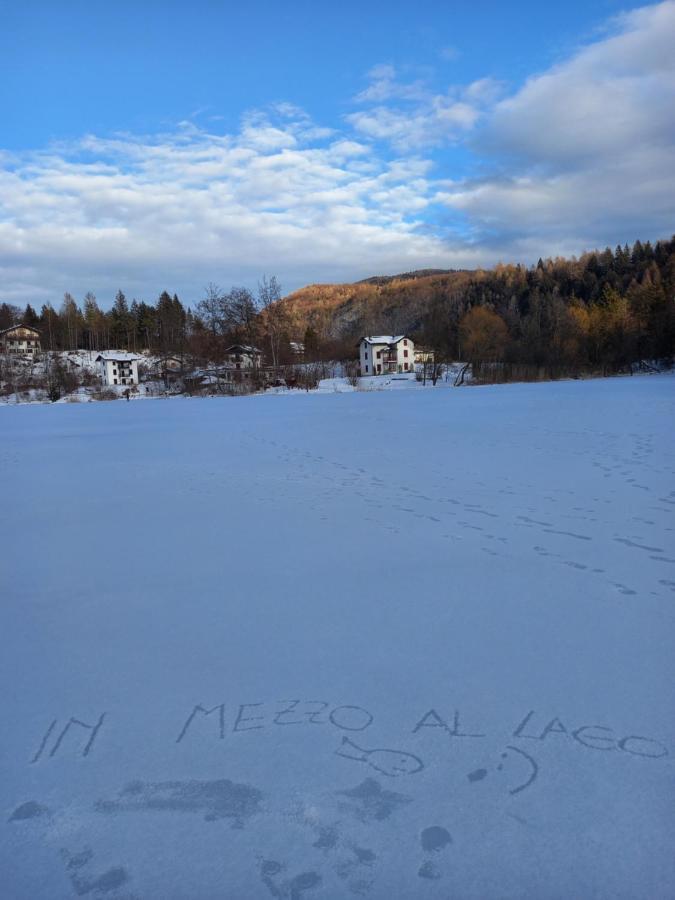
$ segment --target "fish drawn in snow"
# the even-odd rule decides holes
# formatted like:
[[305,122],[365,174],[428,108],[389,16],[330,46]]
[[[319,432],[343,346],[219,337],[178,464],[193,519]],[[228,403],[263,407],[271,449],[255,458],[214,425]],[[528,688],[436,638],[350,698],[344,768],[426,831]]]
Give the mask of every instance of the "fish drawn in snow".
[[380,749],[365,750],[345,736],[342,740],[341,746],[335,751],[336,755],[356,761],[363,762],[382,774],[392,777],[397,777],[403,775],[415,774],[424,769],[424,764],[420,758],[415,755],[400,750]]

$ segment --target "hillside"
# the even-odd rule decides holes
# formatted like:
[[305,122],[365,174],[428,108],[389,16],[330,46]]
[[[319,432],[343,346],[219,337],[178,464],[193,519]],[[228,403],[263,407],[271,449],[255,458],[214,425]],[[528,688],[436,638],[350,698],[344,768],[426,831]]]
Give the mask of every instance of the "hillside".
[[407,273],[390,277],[373,277],[354,284],[310,285],[283,299],[290,330],[300,341],[305,334],[334,354],[336,345],[347,350],[360,335],[371,333],[406,333],[434,348],[446,359],[467,359],[476,365],[498,365],[500,378],[558,377],[587,371],[604,373],[628,370],[645,360],[670,360],[675,354],[675,237],[652,245],[649,241],[585,254],[579,258],[539,260],[535,267],[500,264],[489,270]]
[[394,276],[376,276],[354,283],[309,285],[287,296],[283,301],[289,315],[294,333],[301,337],[307,327],[312,327],[322,339],[338,339],[357,336],[367,332],[414,332],[420,328],[434,298],[439,297],[460,301],[470,283],[482,280],[486,274],[482,271],[462,271],[406,273]]
[[384,285],[394,281],[415,280],[425,277],[436,275],[445,275],[454,273],[459,270],[451,269],[438,269],[429,268],[425,269],[396,274],[391,276],[385,275],[371,276],[362,280],[358,283],[366,283]]

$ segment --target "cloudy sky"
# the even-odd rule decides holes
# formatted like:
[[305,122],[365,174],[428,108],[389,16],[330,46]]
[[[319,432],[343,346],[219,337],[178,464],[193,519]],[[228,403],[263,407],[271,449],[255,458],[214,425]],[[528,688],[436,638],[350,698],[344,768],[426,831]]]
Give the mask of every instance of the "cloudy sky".
[[675,230],[675,0],[640,7],[606,0],[549,4],[435,0],[343,0],[333,5],[304,0],[229,2],[151,0],[108,3],[5,0],[0,17],[0,300],[18,304],[58,302],[66,289],[79,298],[90,289],[106,307],[119,287],[130,297],[152,300],[165,288],[194,304],[209,281],[254,287],[261,274],[276,274],[287,291],[311,282],[348,280],[424,267],[468,267],[580,252],[594,247],[670,236]]

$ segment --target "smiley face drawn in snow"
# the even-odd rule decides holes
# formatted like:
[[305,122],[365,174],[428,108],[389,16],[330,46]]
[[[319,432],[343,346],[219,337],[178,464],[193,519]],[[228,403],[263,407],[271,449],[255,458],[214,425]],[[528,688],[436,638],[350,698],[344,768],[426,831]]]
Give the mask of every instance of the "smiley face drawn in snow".
[[[509,793],[513,795],[520,793],[531,785],[537,779],[539,768],[537,762],[531,756],[521,749],[513,745],[508,745],[505,751],[500,754],[500,763],[496,766],[496,771],[506,771],[510,779],[513,774],[515,786],[509,789]],[[467,775],[469,782],[474,783],[481,781],[489,775],[489,770],[484,768],[478,768]],[[518,759],[522,760],[527,763],[527,770],[522,763],[516,764]]]

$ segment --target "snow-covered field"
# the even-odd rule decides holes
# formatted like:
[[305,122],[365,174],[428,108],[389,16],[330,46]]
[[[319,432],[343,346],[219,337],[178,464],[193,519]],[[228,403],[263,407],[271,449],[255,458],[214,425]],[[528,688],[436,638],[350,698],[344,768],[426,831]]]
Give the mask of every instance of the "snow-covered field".
[[380,898],[672,898],[675,894],[675,809],[673,805],[675,581],[675,378],[653,377],[447,390],[329,393],[166,402],[6,407],[0,410],[1,566],[0,894],[12,900],[54,900],[79,896],[142,900]]

